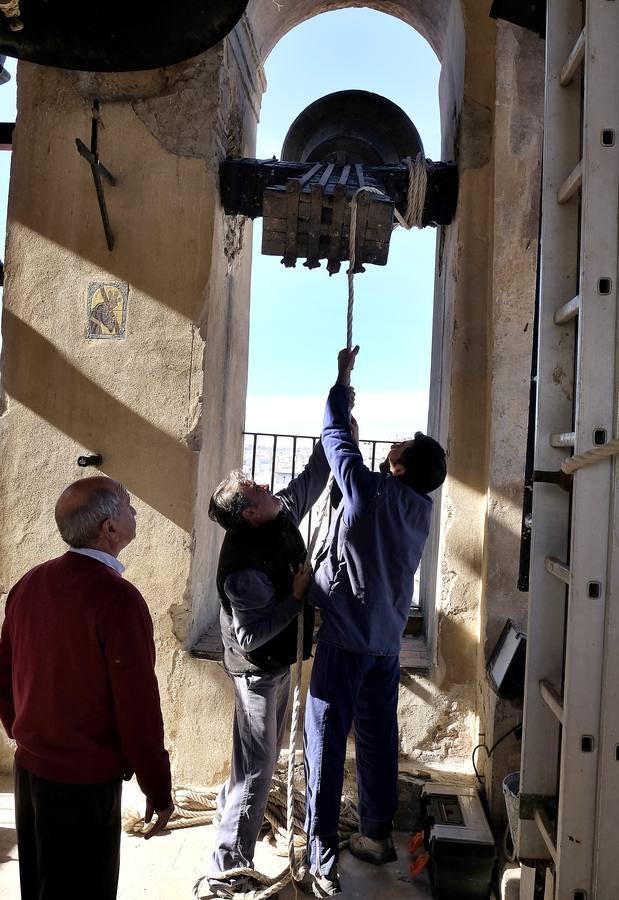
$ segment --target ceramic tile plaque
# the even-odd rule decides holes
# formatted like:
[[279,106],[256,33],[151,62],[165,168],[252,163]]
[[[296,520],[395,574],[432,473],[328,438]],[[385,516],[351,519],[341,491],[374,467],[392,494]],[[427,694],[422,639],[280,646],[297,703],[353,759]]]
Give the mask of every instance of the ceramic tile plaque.
[[87,339],[123,339],[126,335],[126,328],[128,297],[128,284],[121,282],[91,282],[88,287],[87,304]]

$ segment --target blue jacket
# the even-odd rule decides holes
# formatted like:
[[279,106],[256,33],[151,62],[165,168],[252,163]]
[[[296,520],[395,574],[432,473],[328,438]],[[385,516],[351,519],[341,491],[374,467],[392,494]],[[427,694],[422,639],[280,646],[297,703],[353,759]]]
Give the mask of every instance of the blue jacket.
[[315,577],[309,593],[310,602],[321,609],[323,619],[317,638],[353,652],[374,655],[399,655],[402,636],[410,610],[416,572],[428,534],[433,503],[430,498],[417,492],[392,475],[371,472],[364,464],[361,453],[351,437],[347,389],[336,384],[330,391],[326,407],[322,435],[323,448],[343,497],[326,542],[316,561]]

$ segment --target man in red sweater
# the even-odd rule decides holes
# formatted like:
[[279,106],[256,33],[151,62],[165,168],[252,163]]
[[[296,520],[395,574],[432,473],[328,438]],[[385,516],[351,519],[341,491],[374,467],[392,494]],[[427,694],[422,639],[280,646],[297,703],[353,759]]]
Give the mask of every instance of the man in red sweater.
[[67,488],[57,502],[55,514],[60,534],[69,546],[68,552],[29,571],[9,592],[0,642],[0,718],[9,737],[16,741],[15,768],[16,818],[22,900],[114,900],[117,892],[120,852],[121,783],[134,773],[146,797],[146,822],[159,815],[147,838],[163,831],[173,810],[169,761],[165,747],[157,681],[154,670],[155,654],[152,622],[146,603],[137,589],[122,578],[123,567],[116,557],[135,537],[135,511],[123,486],[107,477],[83,478]]

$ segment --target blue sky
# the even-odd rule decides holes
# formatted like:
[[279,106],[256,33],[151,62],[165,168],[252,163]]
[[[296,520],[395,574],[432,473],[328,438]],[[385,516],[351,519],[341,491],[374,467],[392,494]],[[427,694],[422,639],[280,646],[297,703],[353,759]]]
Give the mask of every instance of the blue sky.
[[[364,89],[386,96],[406,112],[419,130],[427,157],[440,160],[440,125],[438,103],[439,62],[427,42],[415,31],[396,18],[367,9],[347,9],[319,15],[289,32],[275,47],[266,62],[267,87],[258,128],[257,157],[279,156],[283,139],[292,121],[309,103],[335,90]],[[326,392],[334,380],[336,353],[345,344],[347,288],[345,265],[339,274],[329,278],[324,261],[320,269],[308,271],[299,260],[295,269],[284,269],[278,257],[260,256],[261,218],[254,222],[249,380],[246,424],[249,430],[318,433]],[[386,267],[366,266],[366,273],[355,277],[355,312],[354,339],[361,347],[353,379],[357,390],[357,412],[363,437],[375,439],[405,436],[426,427],[429,374],[436,229],[395,230]]]
[[[438,104],[439,62],[426,41],[414,30],[396,18],[367,9],[346,9],[316,16],[285,35],[266,60],[267,90],[263,100],[256,155],[260,158],[279,156],[284,137],[292,121],[311,102],[335,90],[362,89],[380,93],[402,107],[418,128],[428,157],[440,160],[440,128]],[[330,278],[324,265],[309,272],[299,260],[295,269],[285,269],[278,258],[260,255],[261,218],[254,221],[249,371],[246,428],[253,430],[318,434],[325,396],[334,379],[337,351],[345,344],[347,287],[345,270]],[[429,375],[436,229],[406,231],[395,229],[386,267],[366,266],[366,273],[356,276],[354,340],[362,346],[354,375],[361,435],[369,439],[389,439],[406,436],[426,427]],[[15,60],[7,59],[5,66],[13,75],[11,82],[0,87],[0,121],[15,120]],[[10,152],[0,152],[0,241],[4,245]]]

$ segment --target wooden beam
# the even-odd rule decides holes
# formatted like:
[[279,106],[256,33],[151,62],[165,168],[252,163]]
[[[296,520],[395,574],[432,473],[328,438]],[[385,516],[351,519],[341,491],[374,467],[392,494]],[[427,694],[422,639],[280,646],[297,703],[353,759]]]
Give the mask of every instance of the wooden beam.
[[[283,161],[230,158],[223,162],[220,169],[220,189],[224,210],[228,214],[243,214],[253,219],[263,215],[263,195],[266,188],[283,185],[290,179],[302,180],[315,165]],[[450,224],[455,214],[458,191],[458,173],[456,163],[427,161],[428,182],[422,223],[424,227]],[[364,184],[379,187],[393,200],[400,214],[405,214],[408,185],[408,169],[405,163],[391,166],[362,166]]]

